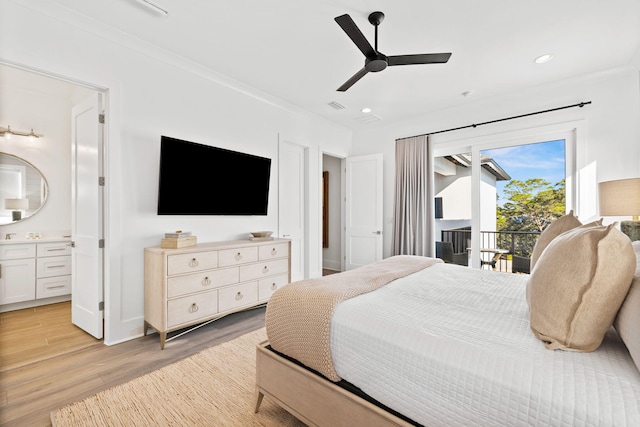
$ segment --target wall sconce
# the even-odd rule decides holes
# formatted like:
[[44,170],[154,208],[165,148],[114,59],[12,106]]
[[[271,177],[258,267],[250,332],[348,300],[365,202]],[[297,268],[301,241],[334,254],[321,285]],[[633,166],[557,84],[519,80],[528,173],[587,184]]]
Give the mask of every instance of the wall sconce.
[[5,199],[4,201],[5,209],[12,210],[12,220],[15,221],[22,219],[22,210],[28,209],[28,199],[12,198],[14,199]]
[[10,139],[12,135],[29,137],[31,141],[32,140],[45,136],[41,134],[36,134],[32,128],[30,132],[19,131],[13,130],[8,125],[7,128],[0,127],[0,137],[4,137],[6,139]]
[[630,179],[624,179],[598,183],[599,209],[600,215],[607,216],[632,216],[632,221],[621,221],[621,231],[625,234],[629,236],[632,241],[640,240],[640,223],[639,219],[640,211],[640,178],[634,178]]

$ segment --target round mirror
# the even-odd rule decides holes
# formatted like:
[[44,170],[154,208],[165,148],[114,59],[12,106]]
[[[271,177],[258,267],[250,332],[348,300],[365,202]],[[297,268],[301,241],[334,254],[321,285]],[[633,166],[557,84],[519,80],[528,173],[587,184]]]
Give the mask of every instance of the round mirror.
[[48,185],[45,178],[38,169],[28,162],[16,156],[0,152],[0,225],[11,224],[28,218],[40,210],[46,201],[48,193]]

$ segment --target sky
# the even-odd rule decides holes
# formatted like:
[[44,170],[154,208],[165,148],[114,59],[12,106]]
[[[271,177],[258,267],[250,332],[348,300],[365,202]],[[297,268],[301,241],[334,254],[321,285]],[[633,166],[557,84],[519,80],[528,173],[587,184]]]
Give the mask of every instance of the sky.
[[[530,178],[541,178],[553,184],[555,184],[565,178],[565,140],[555,140],[546,142],[488,150],[482,151],[482,154],[487,154],[491,157],[514,179],[524,181]],[[502,196],[504,187],[510,181],[497,181],[497,190],[501,200],[497,203],[501,204],[505,201]]]

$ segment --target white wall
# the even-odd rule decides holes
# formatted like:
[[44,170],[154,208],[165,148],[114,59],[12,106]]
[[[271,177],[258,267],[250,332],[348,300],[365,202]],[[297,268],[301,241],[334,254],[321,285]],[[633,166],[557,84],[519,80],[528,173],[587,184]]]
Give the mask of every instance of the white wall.
[[577,135],[576,162],[578,173],[578,205],[575,210],[582,220],[589,221],[597,216],[596,200],[597,182],[613,179],[640,176],[640,95],[639,74],[636,61],[635,66],[590,76],[581,77],[541,87],[535,87],[489,99],[467,99],[457,107],[435,112],[400,123],[389,125],[379,122],[368,129],[354,134],[352,156],[380,152],[384,154],[384,205],[385,227],[384,255],[390,256],[393,213],[394,140],[399,138],[426,133],[574,104],[584,101],[592,101],[592,105],[549,113],[458,131],[435,135],[432,140],[437,147],[449,144],[469,145],[476,138],[494,135],[497,141],[506,135],[547,126],[563,127],[563,123],[582,123]]
[[[262,94],[255,95],[251,90],[180,58],[147,46],[55,5],[39,2],[26,6],[5,0],[0,0],[0,61],[28,66],[106,89],[108,95],[106,180],[108,223],[106,241],[109,266],[105,291],[106,343],[115,343],[141,334],[143,323],[143,248],[158,245],[163,232],[179,229],[190,229],[201,242],[245,238],[250,230],[272,230],[278,234],[277,153],[279,137],[309,147],[309,213],[308,259],[310,276],[321,276],[320,207],[320,177],[318,153],[325,151],[347,156],[352,134],[344,129],[307,115]],[[156,210],[160,134],[271,158],[273,174],[271,179],[268,215],[251,217],[178,216],[156,216]],[[212,183],[212,197],[216,186],[225,183]]]

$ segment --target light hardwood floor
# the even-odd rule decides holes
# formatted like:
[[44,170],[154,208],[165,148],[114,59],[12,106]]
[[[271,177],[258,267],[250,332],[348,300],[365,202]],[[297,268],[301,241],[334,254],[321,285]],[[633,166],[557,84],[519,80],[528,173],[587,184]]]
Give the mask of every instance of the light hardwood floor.
[[227,316],[167,343],[164,350],[160,350],[158,334],[152,334],[112,346],[96,345],[68,354],[48,359],[22,367],[0,372],[0,426],[24,426],[37,427],[50,425],[50,411],[142,375],[189,356],[217,344],[227,341],[264,326],[265,307],[260,307]]
[[71,323],[71,302],[63,302],[48,305],[0,313],[0,371],[4,371],[75,351],[94,345],[101,345],[101,340],[96,339]]

